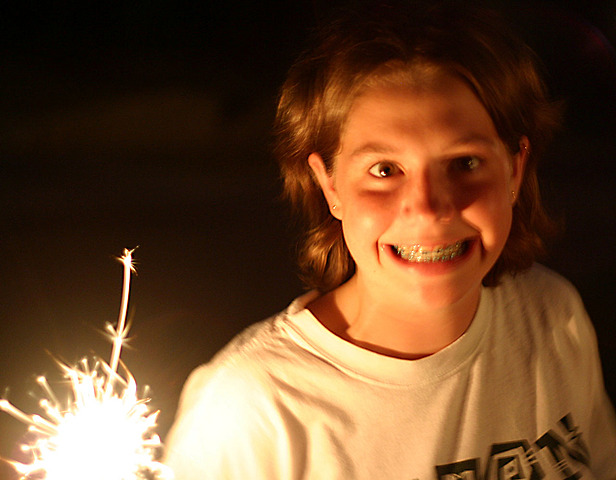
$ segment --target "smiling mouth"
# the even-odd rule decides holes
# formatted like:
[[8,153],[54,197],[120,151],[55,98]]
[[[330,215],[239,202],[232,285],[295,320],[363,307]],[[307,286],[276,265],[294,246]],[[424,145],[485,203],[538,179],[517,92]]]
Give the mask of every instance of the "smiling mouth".
[[409,262],[422,263],[447,262],[463,255],[468,249],[470,244],[470,240],[463,240],[447,245],[441,245],[433,247],[427,247],[420,245],[392,245],[392,248],[396,255]]

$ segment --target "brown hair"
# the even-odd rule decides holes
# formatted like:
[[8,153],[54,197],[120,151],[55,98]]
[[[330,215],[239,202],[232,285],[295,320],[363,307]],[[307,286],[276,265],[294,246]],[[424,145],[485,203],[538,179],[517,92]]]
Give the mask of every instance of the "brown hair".
[[512,34],[499,16],[492,11],[470,6],[469,2],[413,3],[408,1],[399,5],[392,4],[366,7],[346,12],[318,32],[316,47],[304,53],[292,67],[282,88],[275,123],[276,145],[275,151],[282,173],[285,193],[307,222],[299,256],[299,262],[302,278],[308,287],[328,291],[346,281],[354,273],[355,265],[344,242],[340,222],[331,216],[319,186],[308,165],[307,158],[313,152],[319,153],[330,172],[339,147],[340,133],[351,105],[360,89],[379,72],[400,70],[412,73],[422,67],[433,66],[459,76],[471,87],[490,115],[500,137],[511,153],[517,153],[522,135],[528,136],[532,150],[527,162],[523,181],[514,210],[511,232],[501,255],[484,280],[485,285],[495,285],[504,272],[514,273],[529,267],[544,249],[544,238],[554,229],[542,206],[537,182],[537,162],[558,123],[559,107],[548,100],[544,86],[538,74],[534,53]]

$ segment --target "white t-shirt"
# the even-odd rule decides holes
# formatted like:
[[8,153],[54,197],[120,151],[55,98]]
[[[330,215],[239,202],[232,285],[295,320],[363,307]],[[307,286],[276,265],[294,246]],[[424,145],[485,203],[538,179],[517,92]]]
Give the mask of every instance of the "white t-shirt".
[[299,298],[284,312],[252,326],[238,336],[208,364],[194,371],[186,384],[175,423],[167,439],[167,463],[175,472],[177,480],[234,479],[396,479],[413,480],[442,479],[616,479],[616,423],[612,407],[605,393],[594,331],[575,289],[560,276],[538,265],[523,274],[505,278],[497,288],[483,288],[479,307],[471,326],[458,340],[435,354],[419,360],[404,360],[381,355],[348,343],[327,330],[304,306],[315,296],[311,293]]

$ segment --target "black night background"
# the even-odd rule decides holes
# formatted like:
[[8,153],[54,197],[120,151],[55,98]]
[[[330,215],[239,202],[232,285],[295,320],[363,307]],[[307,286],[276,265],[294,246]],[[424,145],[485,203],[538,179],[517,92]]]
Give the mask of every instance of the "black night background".
[[[132,316],[131,340],[122,357],[140,384],[152,386],[153,407],[161,410],[159,432],[163,438],[173,419],[180,390],[189,371],[207,360],[241,329],[282,309],[303,290],[296,277],[293,257],[294,231],[286,205],[278,198],[280,186],[271,151],[271,132],[277,90],[310,31],[332,6],[324,0],[195,2],[145,1],[124,2],[27,2],[0,8],[0,394],[31,414],[37,410],[35,377],[44,373],[58,387],[62,378],[51,356],[73,363],[86,355],[109,356],[111,346],[101,332],[107,322],[116,323],[120,300],[122,267],[113,257],[136,245],[137,275],[133,280],[130,305]],[[566,122],[541,170],[546,203],[565,226],[565,232],[554,244],[546,262],[578,286],[597,331],[608,391],[616,401],[616,188],[616,60],[613,49],[616,39],[616,1],[500,2],[545,63],[552,94],[567,101]],[[26,427],[6,414],[0,414],[0,457],[12,457]],[[9,470],[1,465],[0,479],[9,478]]]

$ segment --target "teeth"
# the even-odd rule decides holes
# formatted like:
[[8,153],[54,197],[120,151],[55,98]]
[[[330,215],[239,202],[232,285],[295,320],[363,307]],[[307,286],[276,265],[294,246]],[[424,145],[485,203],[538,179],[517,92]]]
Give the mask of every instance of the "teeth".
[[424,263],[437,262],[445,262],[453,259],[465,253],[468,247],[468,242],[464,241],[459,241],[454,244],[441,246],[437,246],[432,249],[419,245],[406,246],[402,245],[394,245],[397,254],[402,258],[410,262]]

